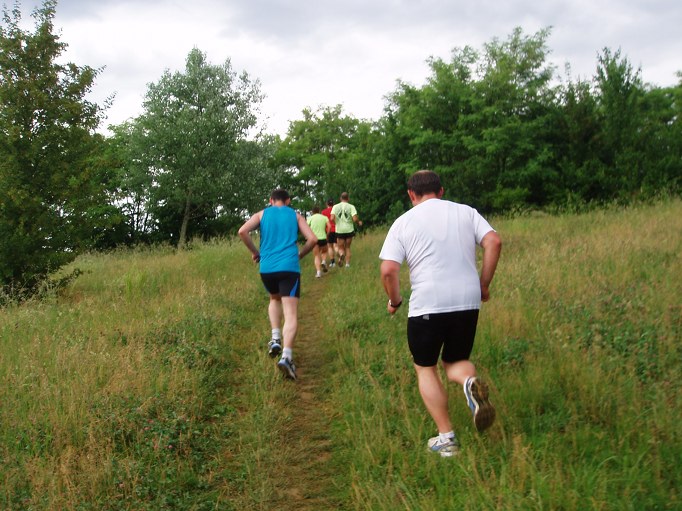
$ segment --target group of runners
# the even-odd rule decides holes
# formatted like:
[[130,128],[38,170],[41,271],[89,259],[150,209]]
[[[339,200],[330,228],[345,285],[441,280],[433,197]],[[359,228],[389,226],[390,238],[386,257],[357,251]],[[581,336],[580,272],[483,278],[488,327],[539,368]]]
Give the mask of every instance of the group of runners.
[[[321,211],[319,206],[313,206],[312,214],[306,221],[318,240],[313,249],[316,278],[321,278],[323,273],[327,273],[328,269],[336,266],[336,260],[338,256],[338,266],[350,269],[352,240],[355,235],[355,224],[361,226],[362,222],[358,217],[357,211],[354,205],[349,203],[349,193],[343,192],[340,198],[340,202],[335,205],[333,200],[327,200],[327,208]],[[327,265],[327,256],[331,262]]]
[[[438,435],[429,439],[427,445],[429,450],[444,457],[454,456],[460,449],[449,417],[447,388],[438,371],[439,357],[447,380],[461,386],[477,430],[483,431],[491,426],[495,418],[495,410],[489,399],[488,387],[477,374],[475,365],[470,361],[481,304],[490,298],[489,287],[495,273],[501,250],[500,236],[474,208],[442,199],[444,191],[439,176],[430,170],[421,170],[412,175],[407,183],[408,195],[413,207],[397,219],[390,228],[379,255],[381,282],[388,298],[387,311],[391,316],[397,312],[403,301],[400,290],[400,266],[407,261],[411,287],[406,334],[416,373],[420,395],[437,428]],[[239,235],[260,267],[261,279],[270,296],[268,311],[271,328],[268,352],[272,358],[282,355],[276,364],[286,377],[295,380],[297,376],[293,356],[293,347],[298,328],[297,313],[300,294],[300,260],[312,250],[315,255],[316,277],[327,270],[326,257],[330,258],[330,266],[350,267],[351,247],[355,224],[361,225],[356,209],[348,200],[348,193],[342,193],[340,203],[330,204],[323,212],[316,207],[307,221],[289,206],[290,198],[286,190],[278,189],[271,194],[269,207],[253,215],[239,230]],[[260,229],[260,247],[256,246],[249,234],[256,229]],[[476,260],[476,246],[484,249],[480,272]],[[302,247],[297,243],[299,232],[306,240]]]

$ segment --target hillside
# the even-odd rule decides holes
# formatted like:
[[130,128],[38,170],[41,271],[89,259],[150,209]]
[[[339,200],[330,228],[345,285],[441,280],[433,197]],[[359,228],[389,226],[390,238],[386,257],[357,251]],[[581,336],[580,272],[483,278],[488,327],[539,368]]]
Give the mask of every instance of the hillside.
[[503,252],[489,302],[483,306],[473,358],[490,383],[499,419],[485,436],[476,433],[460,390],[451,388],[452,417],[463,448],[459,458],[445,460],[426,452],[425,441],[435,432],[418,395],[405,338],[405,309],[390,320],[379,280],[377,257],[385,231],[363,232],[354,243],[353,268],[335,270],[315,281],[311,257],[304,260],[299,339],[294,353],[300,374],[299,382],[284,381],[264,349],[269,333],[266,313],[267,297],[246,249],[234,239],[196,245],[181,254],[164,247],[83,256],[72,265],[85,272],[66,289],[43,300],[0,310],[0,447],[2,455],[0,509],[189,509],[196,510],[293,509],[441,510],[462,509],[680,509],[682,430],[679,425],[682,344],[682,202],[678,201],[558,217],[540,215],[490,221],[504,239]]

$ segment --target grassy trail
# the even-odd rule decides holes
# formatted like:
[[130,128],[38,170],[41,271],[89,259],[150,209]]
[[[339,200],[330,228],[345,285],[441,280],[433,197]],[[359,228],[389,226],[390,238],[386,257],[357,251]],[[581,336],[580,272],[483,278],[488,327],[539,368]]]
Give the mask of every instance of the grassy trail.
[[298,381],[290,384],[295,385],[295,396],[285,404],[290,418],[276,443],[282,448],[274,473],[281,474],[272,508],[286,510],[304,510],[339,509],[341,503],[333,502],[333,469],[330,463],[332,444],[330,425],[334,411],[325,388],[325,380],[328,370],[328,350],[324,350],[324,344],[333,340],[326,337],[321,327],[326,293],[324,279],[315,279],[308,284],[300,301],[298,337],[294,346],[294,356],[297,366]]

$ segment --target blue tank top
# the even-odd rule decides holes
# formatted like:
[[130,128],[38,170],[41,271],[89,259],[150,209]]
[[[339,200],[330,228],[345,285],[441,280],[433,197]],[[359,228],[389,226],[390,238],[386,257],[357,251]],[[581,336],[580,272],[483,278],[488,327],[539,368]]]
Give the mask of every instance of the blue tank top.
[[260,273],[289,272],[295,272],[300,273],[299,252],[297,243],[298,235],[298,225],[296,213],[293,209],[287,206],[270,206],[264,210],[260,224]]

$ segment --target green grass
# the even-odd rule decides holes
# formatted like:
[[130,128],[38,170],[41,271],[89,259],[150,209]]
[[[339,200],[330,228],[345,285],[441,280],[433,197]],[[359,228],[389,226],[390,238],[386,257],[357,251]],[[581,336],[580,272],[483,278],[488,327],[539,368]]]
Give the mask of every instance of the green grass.
[[[320,311],[315,333],[309,326],[300,335],[325,362],[323,376],[284,383],[262,348],[268,335],[267,299],[246,249],[234,241],[199,244],[180,254],[164,247],[87,255],[73,263],[84,272],[67,289],[44,300],[0,309],[0,483],[0,509],[321,509],[299,489],[324,489],[336,509],[381,510],[524,509],[601,510],[682,509],[682,444],[680,375],[682,358],[682,203],[678,200],[658,204],[555,217],[541,215],[491,220],[505,242],[490,301],[483,307],[472,359],[490,384],[499,420],[485,436],[475,433],[461,390],[451,386],[451,415],[463,449],[458,458],[445,460],[426,453],[425,442],[436,431],[420,400],[405,338],[406,309],[389,319],[378,275],[378,254],[385,232],[366,232],[354,241],[353,266],[314,283],[311,259],[304,260],[302,312]],[[310,438],[311,450],[297,453],[296,463],[304,463],[330,437],[329,456],[308,471],[288,472],[279,455],[294,433]],[[301,407],[302,391],[311,394],[321,413],[292,433],[293,416],[311,413]],[[287,501],[281,492],[295,485]]]

